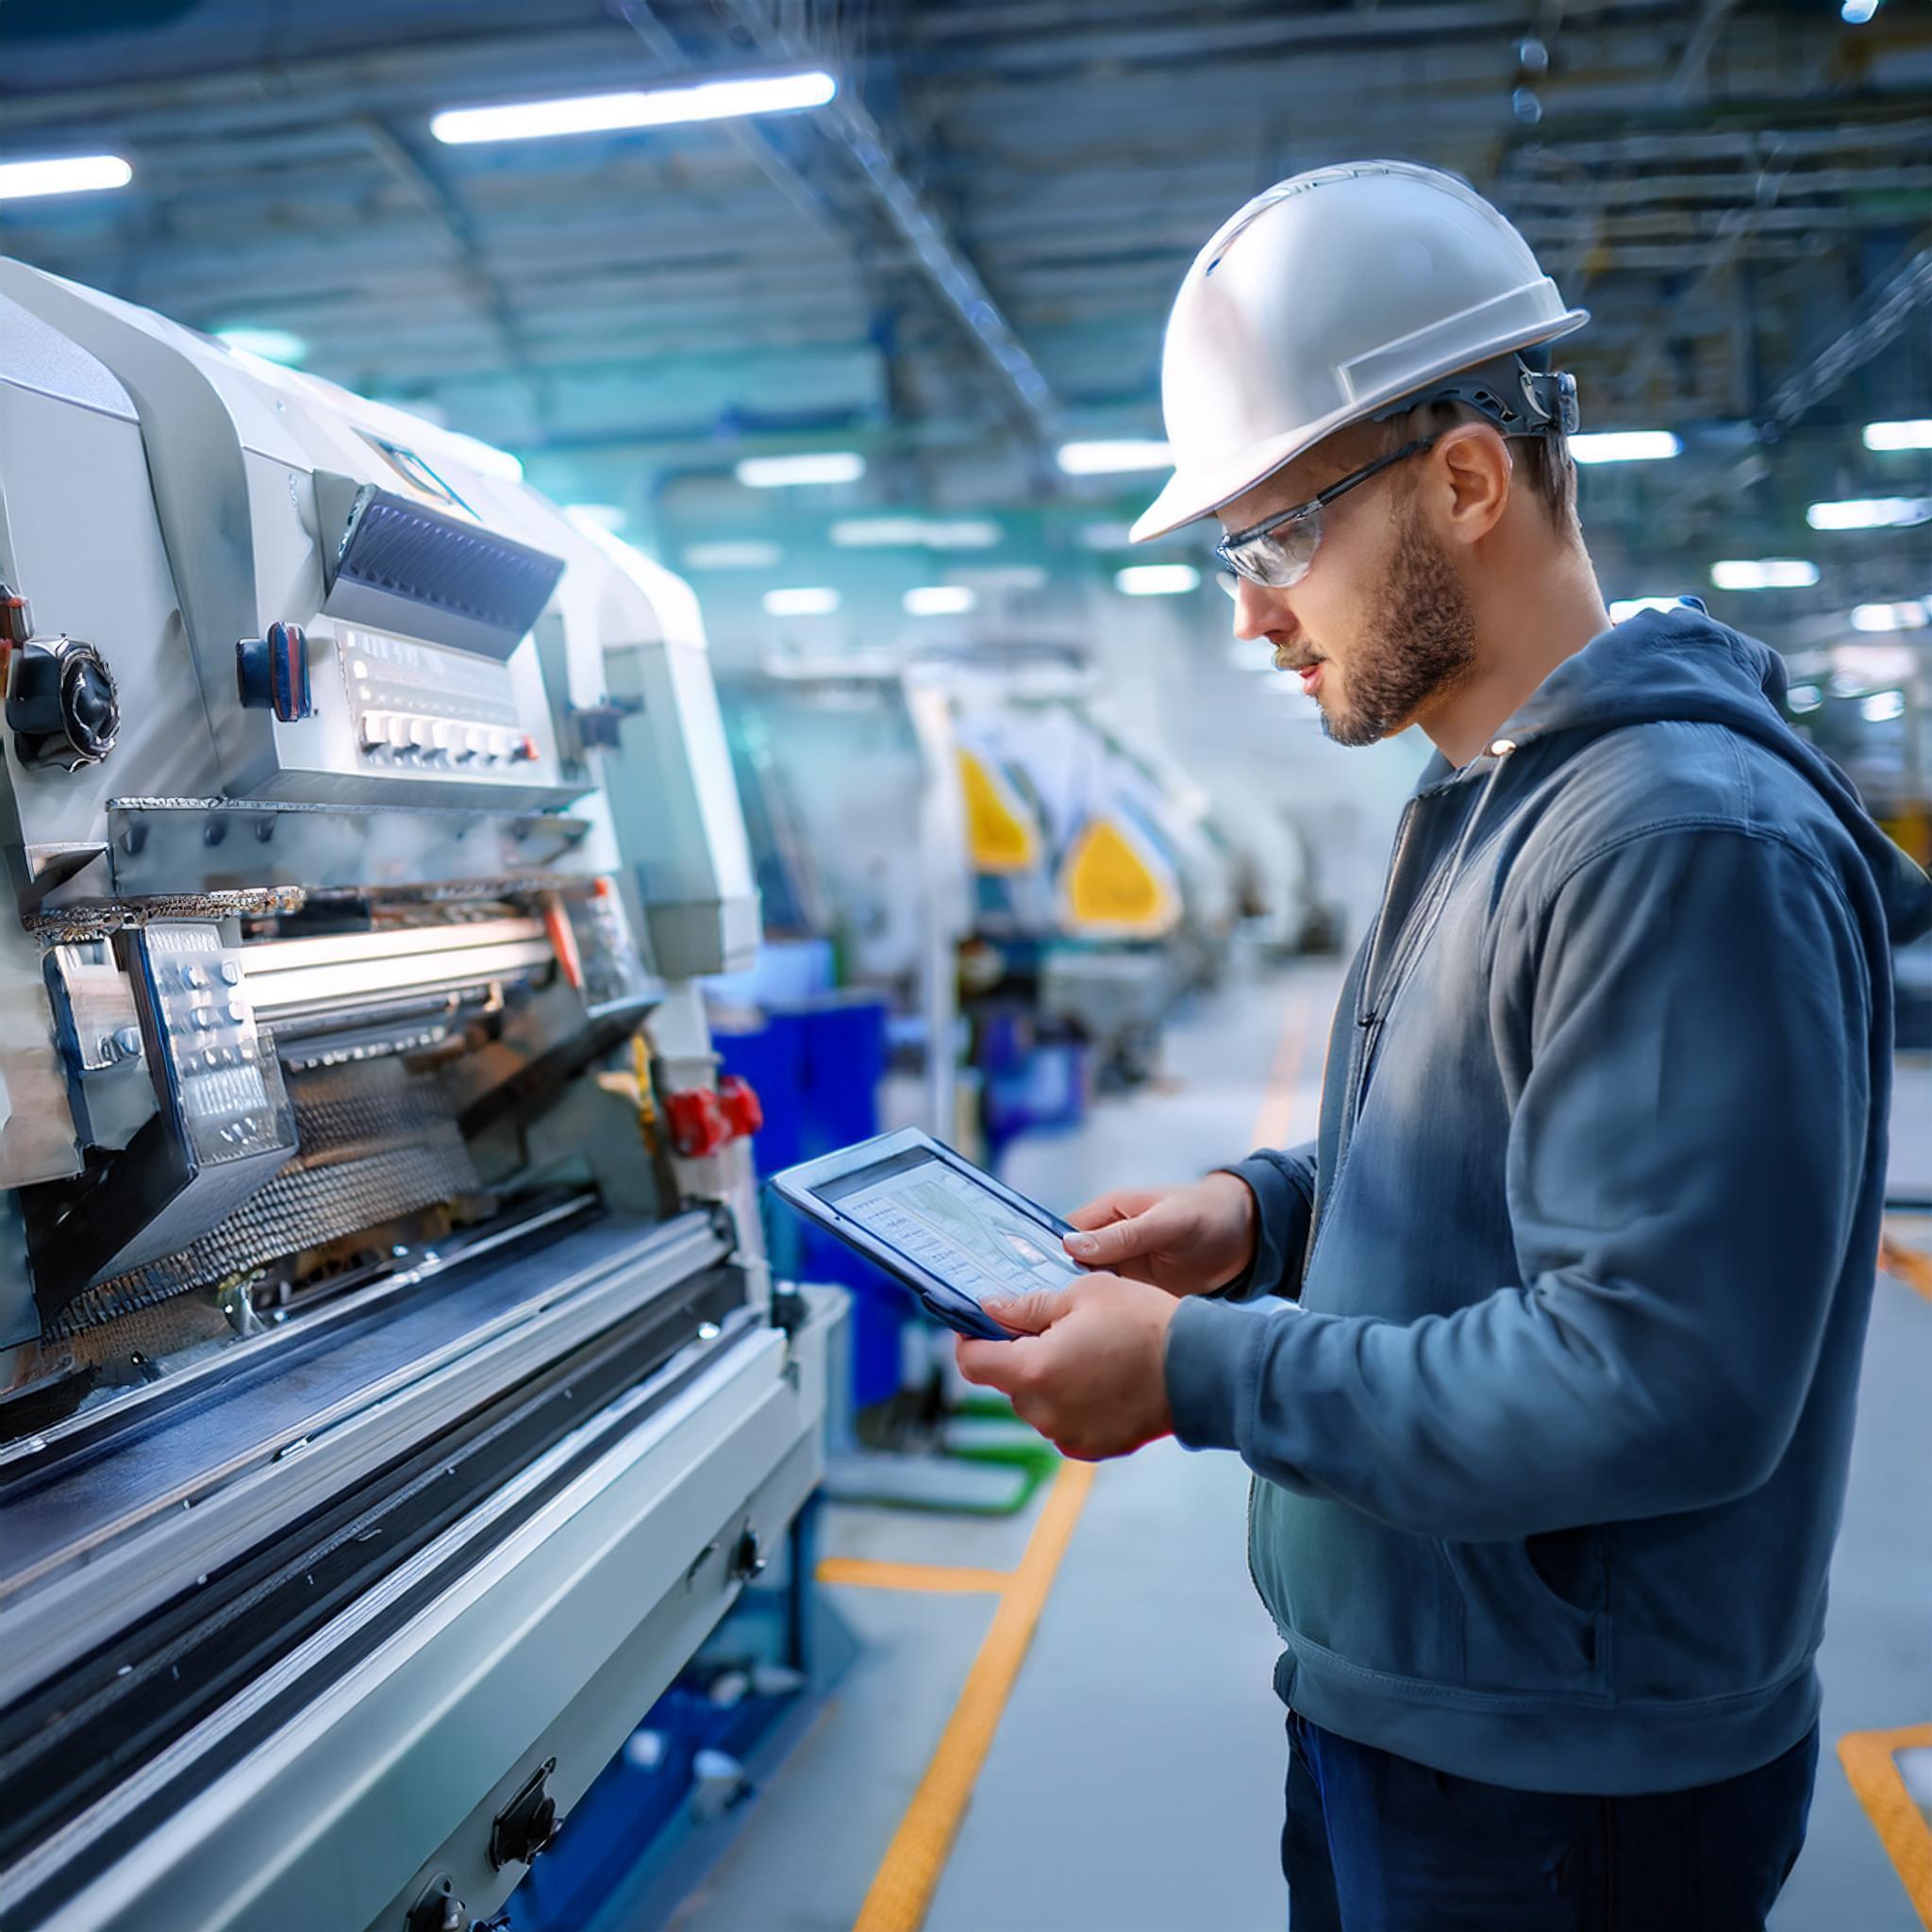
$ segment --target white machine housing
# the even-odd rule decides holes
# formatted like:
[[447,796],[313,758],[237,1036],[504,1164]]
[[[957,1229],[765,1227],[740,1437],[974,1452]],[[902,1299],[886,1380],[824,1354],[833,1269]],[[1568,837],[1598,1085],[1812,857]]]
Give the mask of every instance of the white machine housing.
[[15,262],[0,262],[0,1885],[8,1928],[414,1927],[447,1899],[485,1917],[777,1543],[818,1478],[826,1368],[841,1300],[771,1291],[749,1219],[744,1145],[684,1158],[651,1097],[714,1079],[696,977],[748,963],[758,905],[694,597],[675,576],[573,524],[486,447]]

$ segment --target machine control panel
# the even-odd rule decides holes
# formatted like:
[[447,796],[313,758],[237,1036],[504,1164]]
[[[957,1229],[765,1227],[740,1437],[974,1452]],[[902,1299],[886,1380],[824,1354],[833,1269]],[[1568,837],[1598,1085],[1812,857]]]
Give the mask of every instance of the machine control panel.
[[83,1290],[178,1252],[207,1235],[276,1173],[297,1150],[293,1112],[272,1045],[258,1032],[239,949],[225,941],[222,924],[209,921],[157,920],[117,935],[116,946],[127,975],[157,1110],[101,1168],[87,1189],[51,1220],[37,1244],[35,1293],[48,1320]]
[[202,922],[153,922],[142,934],[145,988],[150,1008],[169,1045],[170,1072],[182,1135],[196,1166],[203,1168],[291,1148],[294,1136],[279,1074],[260,1039],[245,987],[240,951],[223,944],[218,927]]
[[364,770],[482,775],[511,773],[537,760],[540,748],[521,718],[509,665],[479,655],[370,631],[344,628],[336,644],[353,719],[358,760]]

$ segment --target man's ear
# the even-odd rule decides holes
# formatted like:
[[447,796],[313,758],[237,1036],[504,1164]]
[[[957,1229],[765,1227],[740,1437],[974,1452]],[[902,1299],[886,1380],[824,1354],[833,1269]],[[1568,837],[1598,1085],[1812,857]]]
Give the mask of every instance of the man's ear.
[[1445,525],[1444,534],[1454,541],[1472,546],[1492,531],[1507,509],[1513,482],[1513,458],[1505,437],[1485,423],[1460,425],[1444,435],[1435,450],[1440,507]]

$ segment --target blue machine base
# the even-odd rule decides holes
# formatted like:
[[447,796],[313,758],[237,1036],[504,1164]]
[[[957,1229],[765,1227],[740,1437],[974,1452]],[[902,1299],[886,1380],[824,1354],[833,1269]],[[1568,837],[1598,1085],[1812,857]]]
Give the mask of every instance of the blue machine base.
[[[510,1932],[627,1932],[665,1923],[731,1843],[756,1807],[759,1790],[805,1731],[858,1651],[857,1641],[815,1590],[814,1497],[791,1526],[783,1587],[745,1591],[691,1664],[641,1719],[634,1733],[573,1809],[553,1845],[539,1857],[496,1920]],[[727,1808],[715,1817],[695,1816],[699,1755],[722,1752],[743,1767],[747,1780]],[[768,1663],[781,1663],[802,1675],[802,1688],[782,1695],[747,1694],[723,1706],[711,1694],[722,1675]],[[648,1737],[648,1753],[632,1748]]]

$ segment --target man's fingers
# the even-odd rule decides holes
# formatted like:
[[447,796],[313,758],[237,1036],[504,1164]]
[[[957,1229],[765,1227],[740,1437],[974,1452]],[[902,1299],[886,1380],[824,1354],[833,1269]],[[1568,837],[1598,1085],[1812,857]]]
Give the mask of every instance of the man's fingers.
[[1150,1207],[1158,1196],[1155,1191],[1136,1188],[1113,1190],[1083,1205],[1068,1217],[1075,1229],[1091,1230],[1127,1219]]
[[1002,1372],[1011,1368],[1011,1345],[1004,1341],[960,1337],[956,1345],[956,1356],[961,1374],[967,1381],[979,1386],[993,1388],[1010,1395],[1012,1391]]
[[1122,1218],[1123,1210],[1115,1205],[1113,1195],[1104,1195],[1072,1211],[1068,1218],[1076,1229],[1089,1230],[1100,1227]]
[[990,1298],[981,1305],[986,1312],[1016,1334],[1036,1335],[1042,1333],[1069,1311],[1069,1291],[1041,1291],[1016,1298]]

